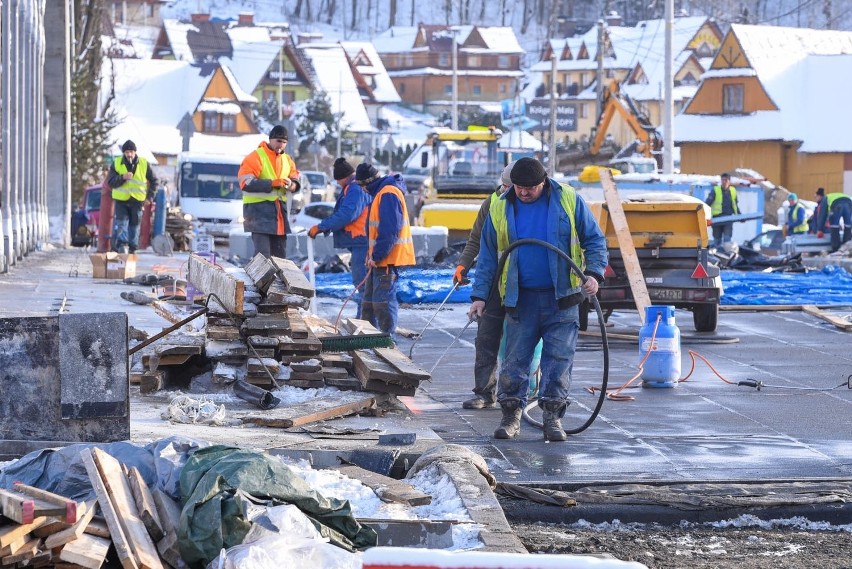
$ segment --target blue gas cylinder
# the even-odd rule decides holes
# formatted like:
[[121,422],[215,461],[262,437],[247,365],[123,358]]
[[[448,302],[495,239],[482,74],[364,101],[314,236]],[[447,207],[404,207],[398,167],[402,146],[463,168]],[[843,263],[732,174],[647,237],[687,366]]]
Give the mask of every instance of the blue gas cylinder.
[[[645,361],[641,375],[644,387],[672,387],[676,386],[681,373],[681,359],[680,332],[675,323],[675,306],[647,306],[645,322],[639,333],[639,340],[640,362],[650,350],[650,354]],[[657,326],[658,315],[661,319]],[[652,336],[655,340],[651,346]],[[654,335],[654,327],[658,327]]]

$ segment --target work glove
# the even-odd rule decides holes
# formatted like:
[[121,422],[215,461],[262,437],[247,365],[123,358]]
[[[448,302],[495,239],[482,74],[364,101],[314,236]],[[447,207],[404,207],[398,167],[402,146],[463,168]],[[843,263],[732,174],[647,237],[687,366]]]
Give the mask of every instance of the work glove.
[[466,277],[468,270],[464,265],[457,265],[453,277],[453,282],[455,285],[462,286],[470,282]]
[[817,237],[819,238],[823,238],[824,237],[824,233],[822,231],[818,231],[817,233]]
[[291,182],[288,178],[280,178],[272,181],[272,187],[275,189],[288,188]]
[[320,232],[321,231],[319,226],[318,224],[313,226],[308,230],[308,236],[313,239],[315,239]]

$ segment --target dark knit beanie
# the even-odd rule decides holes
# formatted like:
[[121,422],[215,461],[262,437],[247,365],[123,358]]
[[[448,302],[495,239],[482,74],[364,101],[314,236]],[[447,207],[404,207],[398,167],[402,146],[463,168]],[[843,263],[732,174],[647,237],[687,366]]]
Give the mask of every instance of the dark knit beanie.
[[355,172],[354,168],[343,158],[341,157],[335,160],[333,166],[333,178],[336,180],[340,180],[345,179]]
[[357,166],[355,179],[359,184],[363,186],[376,180],[380,177],[376,168],[372,165],[368,163],[362,163]]
[[121,148],[122,152],[129,151],[127,150],[135,151],[138,149],[133,141],[128,139],[129,140],[125,141]]
[[269,140],[276,139],[281,139],[288,140],[288,131],[285,126],[279,125],[275,125],[271,130],[269,134]]
[[517,186],[526,187],[532,187],[537,185],[544,181],[546,177],[546,171],[543,166],[538,160],[529,157],[525,157],[518,160],[515,164],[510,175],[512,183]]
[[818,196],[823,196],[825,195],[825,191],[824,188],[821,187],[817,189],[816,194]]

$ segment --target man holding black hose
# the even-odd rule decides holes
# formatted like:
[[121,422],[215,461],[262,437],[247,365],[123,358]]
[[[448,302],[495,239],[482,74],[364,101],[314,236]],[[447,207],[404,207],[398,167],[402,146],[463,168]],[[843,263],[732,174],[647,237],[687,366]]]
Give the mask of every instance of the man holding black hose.
[[[497,399],[502,411],[502,420],[494,435],[498,439],[512,439],[520,433],[520,419],[528,398],[529,368],[537,342],[543,339],[538,404],[542,409],[544,437],[546,441],[563,441],[568,438],[561,425],[568,403],[568,390],[579,328],[579,304],[585,296],[596,294],[608,260],[606,240],[586,202],[571,188],[548,178],[542,164],[534,158],[522,158],[515,163],[510,175],[513,186],[500,199],[493,202],[483,228],[469,316],[481,318],[485,311],[486,302],[501,302],[507,311],[506,356],[499,374]],[[527,244],[517,246],[510,254],[498,281],[498,290],[491,291],[500,256],[515,242],[522,239],[534,239],[551,244],[570,257],[587,277],[583,282],[562,256],[541,245]]]

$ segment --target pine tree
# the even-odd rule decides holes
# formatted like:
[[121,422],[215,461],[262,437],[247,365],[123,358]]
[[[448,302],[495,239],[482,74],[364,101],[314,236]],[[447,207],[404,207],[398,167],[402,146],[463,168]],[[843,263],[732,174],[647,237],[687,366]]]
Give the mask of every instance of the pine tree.
[[[71,165],[73,185],[72,192],[72,203],[77,203],[81,197],[85,188],[102,180],[104,168],[108,166],[104,159],[109,157],[110,133],[118,122],[113,108],[114,90],[110,89],[103,102],[99,102],[103,53],[101,49],[101,24],[104,13],[104,0],[74,0],[75,55],[71,79],[71,128],[72,144]],[[106,80],[112,86],[112,76]]]
[[[341,120],[342,113],[336,114],[332,112],[330,99],[327,93],[323,91],[315,91],[312,95],[311,99],[306,102],[305,107],[297,122],[297,132],[301,138],[299,147],[300,155],[310,155],[313,144],[324,147],[330,155],[335,155],[337,148],[337,137],[341,134],[341,145],[342,149],[352,148],[352,134],[346,131],[338,133],[338,124]],[[312,150],[316,151],[318,147],[314,146]],[[345,125],[340,126],[345,129]]]

